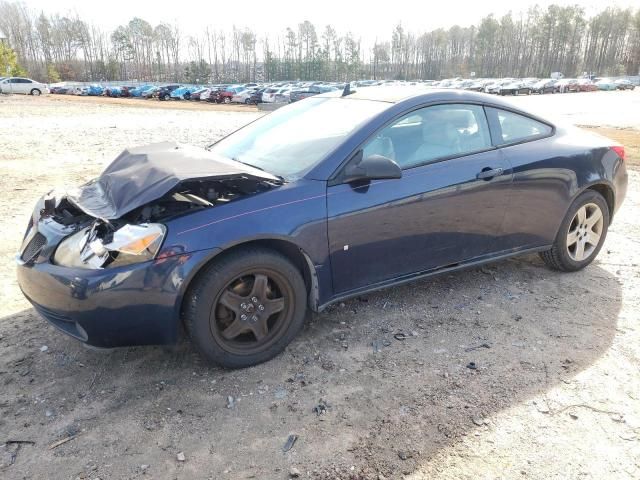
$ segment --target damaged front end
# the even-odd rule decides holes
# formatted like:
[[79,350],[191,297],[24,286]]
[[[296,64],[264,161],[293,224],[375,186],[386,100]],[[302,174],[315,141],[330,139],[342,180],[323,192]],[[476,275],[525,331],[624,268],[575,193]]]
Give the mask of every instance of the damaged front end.
[[22,261],[34,260],[37,256],[32,254],[30,247],[40,225],[46,230],[46,224],[55,226],[56,232],[64,232],[64,236],[53,251],[50,259],[53,264],[72,268],[97,269],[127,265],[152,260],[158,255],[167,232],[166,223],[172,219],[192,212],[224,205],[237,199],[267,191],[282,184],[279,178],[240,163],[217,157],[204,149],[165,143],[125,151],[97,178],[73,191],[61,193],[52,192],[41,199],[35,209],[22,247]]

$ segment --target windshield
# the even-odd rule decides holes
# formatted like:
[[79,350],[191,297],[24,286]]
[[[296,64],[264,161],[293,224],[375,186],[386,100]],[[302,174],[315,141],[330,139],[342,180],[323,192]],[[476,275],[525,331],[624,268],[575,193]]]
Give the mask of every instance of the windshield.
[[300,177],[324,158],[364,122],[391,105],[384,102],[343,98],[321,98],[315,97],[289,105],[261,118],[218,142],[210,148],[213,152],[234,160],[250,165],[290,180]]

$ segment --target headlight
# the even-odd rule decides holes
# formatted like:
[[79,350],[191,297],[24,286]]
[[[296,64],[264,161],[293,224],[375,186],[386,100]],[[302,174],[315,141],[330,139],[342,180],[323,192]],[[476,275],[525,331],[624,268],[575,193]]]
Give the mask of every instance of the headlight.
[[159,250],[166,232],[166,226],[158,224],[125,225],[112,233],[104,233],[104,224],[100,230],[95,224],[72,235],[61,242],[56,251],[53,260],[55,264],[70,267],[92,269],[143,262],[154,259]]
[[113,238],[111,242],[103,245],[105,249],[111,252],[118,252],[117,256],[110,264],[110,266],[119,266],[151,260],[156,256],[161,246],[164,237],[166,233],[166,227],[161,224],[128,225],[122,227],[113,234]]

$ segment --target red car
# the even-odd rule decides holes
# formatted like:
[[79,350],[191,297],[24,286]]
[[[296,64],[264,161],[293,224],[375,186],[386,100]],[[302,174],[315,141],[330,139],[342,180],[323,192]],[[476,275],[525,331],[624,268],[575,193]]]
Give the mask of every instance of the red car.
[[587,92],[596,91],[599,89],[598,88],[591,80],[587,79],[580,79],[577,83],[579,91],[582,92]]
[[244,90],[244,87],[227,87],[220,90],[218,95],[218,99],[217,103],[223,103],[227,104],[232,102],[232,97],[240,91]]
[[221,93],[222,94],[223,93],[223,89],[219,88],[212,88],[210,94],[207,96],[206,101],[213,103],[222,103]]
[[577,80],[573,79],[561,79],[556,85],[558,93],[580,92],[579,86]]

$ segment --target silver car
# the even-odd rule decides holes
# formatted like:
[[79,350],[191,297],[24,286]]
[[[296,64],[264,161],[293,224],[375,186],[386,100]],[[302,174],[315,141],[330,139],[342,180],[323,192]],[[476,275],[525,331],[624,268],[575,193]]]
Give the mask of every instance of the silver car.
[[50,94],[49,89],[47,85],[40,83],[28,78],[18,77],[8,77],[0,81],[0,93],[11,94],[26,94],[33,95]]

